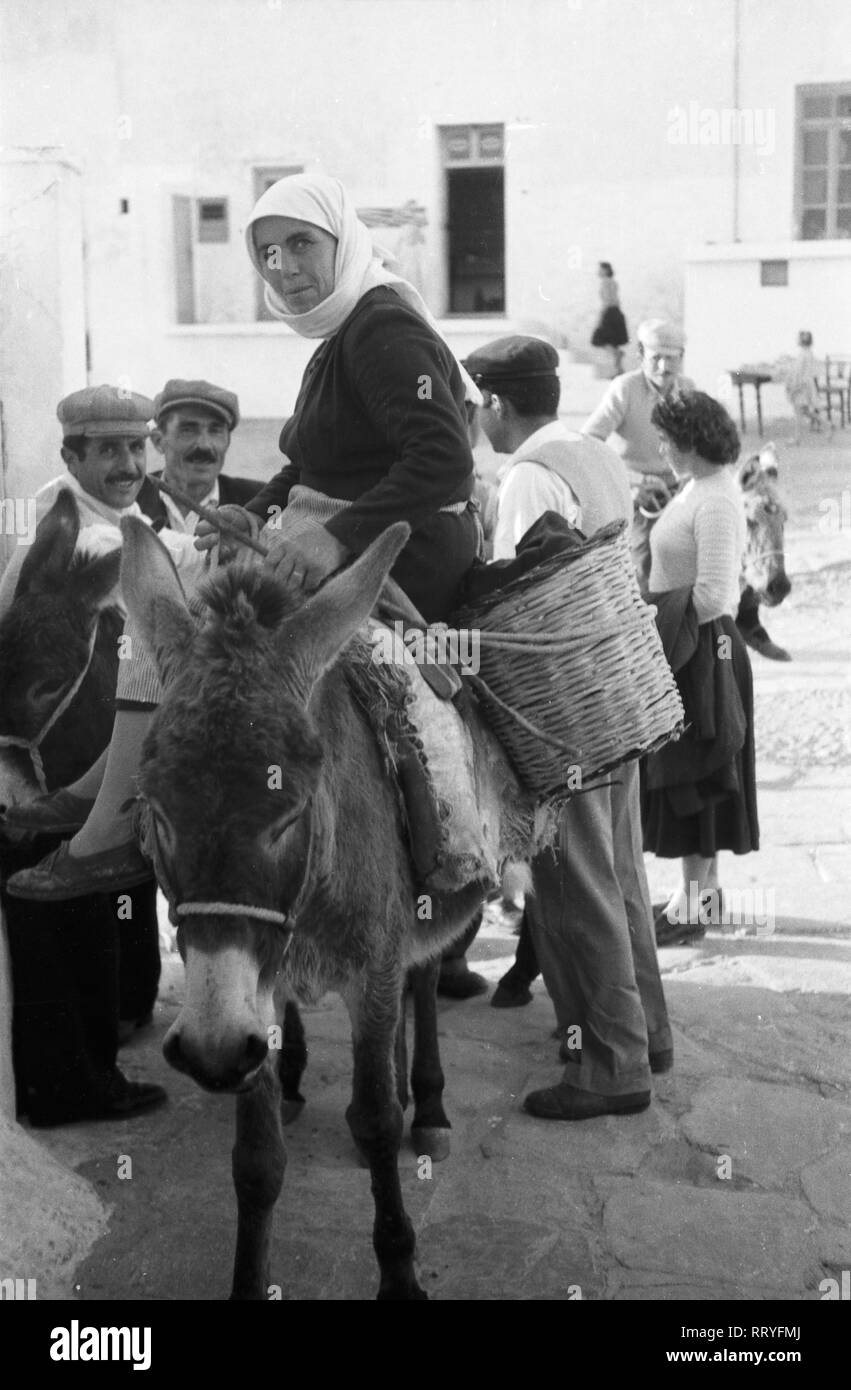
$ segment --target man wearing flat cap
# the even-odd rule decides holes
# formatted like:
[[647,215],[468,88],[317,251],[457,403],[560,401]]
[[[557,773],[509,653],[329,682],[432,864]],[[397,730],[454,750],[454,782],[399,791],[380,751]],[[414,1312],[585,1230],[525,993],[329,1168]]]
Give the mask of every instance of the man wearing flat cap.
[[599,405],[582,427],[584,433],[605,442],[610,440],[626,466],[633,499],[634,512],[631,536],[633,559],[642,594],[647,594],[650,568],[649,534],[656,517],[677,490],[677,481],[659,450],[659,434],[650,421],[655,404],[680,389],[692,389],[693,383],[681,374],[686,339],[679,326],[670,320],[656,318],[642,322],[637,331],[640,368],[617,377],[610,383]]
[[[62,427],[61,456],[68,470],[42,487],[35,495],[37,525],[50,510],[62,488],[72,491],[80,515],[81,541],[86,542],[86,529],[97,526],[99,534],[116,527],[124,515],[140,515],[136,500],[145,479],[148,424],[154,412],[153,402],[146,397],[108,384],[76,391],[60,401],[56,413]],[[11,605],[26,550],[18,545],[0,580],[0,616]]]
[[[237,394],[203,380],[189,381],[171,378],[154,400],[152,413],[154,421],[151,437],[154,447],[163,457],[164,469],[153,474],[181,491],[197,505],[214,508],[226,504],[245,505],[264,485],[258,480],[235,478],[222,473],[233,430],[240,423]],[[158,530],[164,527],[193,536],[199,517],[197,511],[157,490],[150,480],[146,480],[140,493],[139,504]]]
[[[45,907],[8,898],[5,905],[15,996],[15,1070],[20,1102],[34,1125],[44,1126],[96,1118],[129,1119],[165,1102],[164,1089],[144,1081],[128,1081],[116,1064],[119,1040],[149,1015],[156,997],[160,970],[155,885],[136,881],[111,885],[121,898],[95,892],[73,903],[60,899]],[[104,384],[74,392],[60,402],[56,412],[62,428],[61,456],[68,469],[36,493],[36,520],[40,524],[64,488],[72,493],[81,522],[76,544],[90,552],[116,548],[121,539],[118,523],[123,516],[142,516],[136,500],[145,477],[145,447],[154,403],[146,397]],[[0,582],[0,615],[13,603],[26,550],[17,547]],[[25,863],[31,852],[24,842],[3,843],[4,868]],[[11,808],[6,823],[14,823]]]
[[[533,891],[525,904],[525,946],[492,1002],[512,987],[522,967],[527,982],[510,1003],[527,1002],[528,984],[540,966],[556,1012],[565,1067],[561,1083],[528,1094],[523,1107],[537,1117],[566,1121],[637,1112],[650,1106],[650,1072],[669,1070],[673,1060],[672,1041],[656,954],[651,906],[643,859],[637,763],[620,766],[607,785],[582,791],[561,810],[558,845],[538,855],[532,862]],[[624,468],[616,454],[599,440],[571,431],[559,420],[558,353],[542,339],[513,335],[476,350],[463,363],[483,394],[481,426],[496,451],[510,454],[500,483],[494,559],[511,559],[523,534],[549,509],[589,536],[608,523],[630,520],[632,504]]]

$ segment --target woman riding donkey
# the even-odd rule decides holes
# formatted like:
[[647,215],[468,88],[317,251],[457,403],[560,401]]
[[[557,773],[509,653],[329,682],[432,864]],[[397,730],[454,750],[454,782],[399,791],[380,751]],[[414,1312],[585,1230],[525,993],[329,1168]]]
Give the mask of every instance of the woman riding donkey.
[[[252,537],[266,523],[267,564],[289,588],[312,591],[394,522],[408,522],[412,533],[391,574],[428,622],[448,619],[460,581],[477,554],[480,530],[472,503],[473,463],[464,417],[464,395],[477,392],[434,327],[418,291],[386,267],[339,181],[323,175],[294,175],[275,183],[258,202],[245,232],[250,258],[266,283],[266,300],[272,314],[303,336],[321,341],[305,372],[293,414],[280,435],[285,467],[245,508],[225,506],[218,513]],[[148,867],[133,838],[130,801],[142,745],[159,697],[159,680],[139,641],[119,670],[120,707],[105,775],[88,820],[77,835],[39,865],[12,877],[9,892],[43,900],[102,890]],[[219,538],[211,525],[202,522],[197,531],[199,548],[210,549]]]

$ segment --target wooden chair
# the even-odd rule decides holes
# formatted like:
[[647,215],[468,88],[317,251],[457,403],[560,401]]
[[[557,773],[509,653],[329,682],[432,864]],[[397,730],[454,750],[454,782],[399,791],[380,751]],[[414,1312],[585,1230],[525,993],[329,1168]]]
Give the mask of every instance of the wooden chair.
[[824,380],[816,382],[818,393],[825,398],[825,404],[828,421],[832,424],[832,409],[834,401],[838,403],[841,428],[845,427],[846,421],[851,420],[851,359],[842,359],[826,357],[824,366],[825,370]]

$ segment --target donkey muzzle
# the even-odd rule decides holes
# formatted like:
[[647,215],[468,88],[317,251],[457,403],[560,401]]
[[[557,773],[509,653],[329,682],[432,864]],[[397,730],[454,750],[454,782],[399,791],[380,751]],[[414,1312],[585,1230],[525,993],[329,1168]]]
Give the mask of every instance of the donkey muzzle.
[[245,1090],[252,1083],[268,1056],[268,1029],[274,1018],[271,995],[260,994],[258,965],[249,952],[232,947],[208,953],[189,946],[186,958],[186,998],[180,1013],[167,1034],[163,1046],[164,1055],[171,1066],[190,1075],[200,1086],[213,1091]]

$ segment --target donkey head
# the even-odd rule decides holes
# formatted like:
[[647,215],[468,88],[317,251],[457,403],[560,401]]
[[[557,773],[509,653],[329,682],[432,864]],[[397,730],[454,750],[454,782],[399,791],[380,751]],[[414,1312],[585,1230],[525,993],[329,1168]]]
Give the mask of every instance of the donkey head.
[[781,500],[777,482],[778,470],[773,448],[767,445],[761,454],[752,455],[739,467],[738,480],[744,499],[747,522],[747,538],[744,562],[744,583],[752,588],[757,598],[770,606],[777,606],[790,593],[791,585],[785,571],[784,548],[784,531],[787,514]]
[[79,531],[79,517],[72,493],[64,488],[37,528],[36,537],[22,564],[12,605],[0,621],[0,733],[31,741],[44,728],[73,684],[82,677],[88,665],[94,633],[103,610],[115,604],[120,562],[118,549],[94,559],[75,553]]
[[[330,867],[316,864],[311,848],[313,800],[330,796],[336,769],[321,770],[330,732],[320,726],[320,680],[371,610],[387,574],[410,532],[404,524],[391,527],[350,569],[332,579],[312,598],[296,599],[262,569],[235,566],[218,575],[203,591],[207,610],[197,627],[168,553],[148,526],[125,520],[121,582],[130,613],[158,664],[164,694],[145,747],[139,781],[158,875],[179,917],[178,943],[186,965],[186,999],[163,1045],[167,1060],[210,1089],[238,1089],[250,1084],[267,1055],[267,1029],[274,1021],[272,993],[287,937],[280,925],[251,913],[290,914],[303,890]],[[205,905],[196,913],[181,913],[187,905]]]

